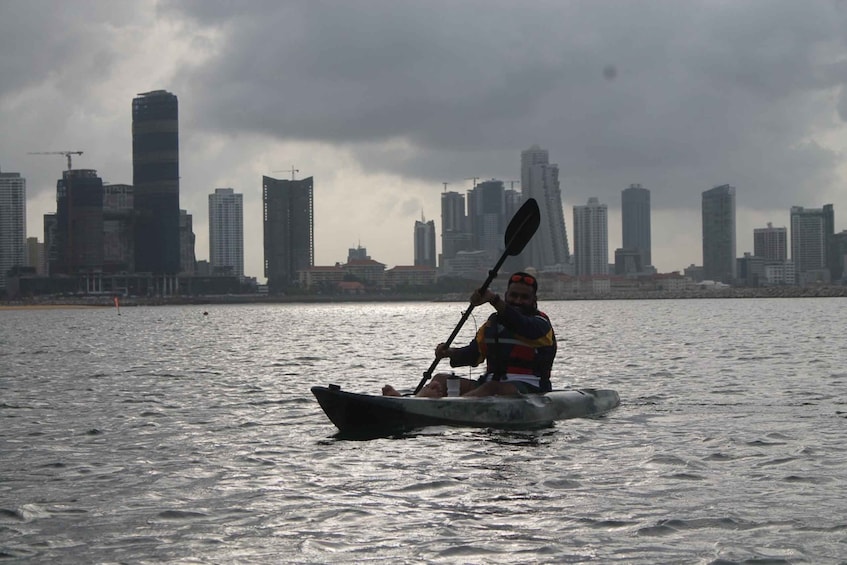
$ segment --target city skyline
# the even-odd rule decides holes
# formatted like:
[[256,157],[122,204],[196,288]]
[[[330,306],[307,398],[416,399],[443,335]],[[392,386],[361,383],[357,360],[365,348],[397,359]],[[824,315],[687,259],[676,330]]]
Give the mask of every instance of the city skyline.
[[[564,219],[592,195],[609,204],[609,251],[621,244],[620,189],[637,182],[651,188],[653,264],[662,273],[701,263],[700,192],[727,183],[737,187],[737,253],[753,250],[753,228],[788,224],[790,207],[834,204],[836,232],[845,229],[847,80],[839,70],[846,50],[847,7],[831,2],[668,3],[650,1],[620,5],[526,2],[518,9],[496,0],[481,6],[470,0],[446,4],[442,12],[410,3],[384,11],[382,2],[337,7],[329,14],[310,3],[239,6],[160,2],[114,3],[95,0],[72,6],[47,0],[39,3],[9,2],[0,5],[0,37],[9,42],[38,36],[26,49],[0,49],[0,121],[0,168],[27,177],[27,236],[43,237],[43,216],[55,209],[55,186],[65,159],[28,152],[76,151],[75,167],[95,170],[109,184],[132,184],[132,137],[128,101],[138,94],[161,88],[179,96],[179,208],[194,214],[198,259],[208,258],[207,193],[223,185],[243,193],[245,219],[261,217],[261,176],[289,170],[315,178],[315,263],[328,265],[344,259],[346,249],[358,241],[388,265],[409,264],[413,221],[422,213],[437,220],[443,185],[464,194],[479,179],[501,179],[507,188],[520,179],[519,152],[537,143],[558,167]],[[246,224],[245,274],[262,278],[261,226],[256,221]],[[471,17],[481,25],[469,28],[461,23]]]

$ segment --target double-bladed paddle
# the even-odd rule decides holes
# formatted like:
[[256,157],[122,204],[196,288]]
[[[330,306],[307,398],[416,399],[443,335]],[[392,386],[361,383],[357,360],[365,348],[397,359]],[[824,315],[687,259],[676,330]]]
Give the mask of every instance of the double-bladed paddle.
[[[540,212],[536,200],[530,197],[515,214],[506,229],[504,238],[505,244],[505,249],[502,255],[489,274],[483,285],[479,288],[479,292],[483,293],[497,275],[500,268],[507,257],[519,254],[537,231],[540,223]],[[445,343],[449,347],[472,312],[474,305],[470,304],[464,313],[461,319]],[[413,394],[417,394],[431,377],[440,360],[436,358],[425,372]]]

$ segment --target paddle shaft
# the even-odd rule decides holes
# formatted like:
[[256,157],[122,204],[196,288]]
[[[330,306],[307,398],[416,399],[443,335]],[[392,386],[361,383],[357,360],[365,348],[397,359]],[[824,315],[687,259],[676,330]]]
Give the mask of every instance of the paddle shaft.
[[[448,339],[444,342],[446,347],[449,347],[469,317],[474,308],[474,304],[470,304],[464,312],[458,324],[454,329]],[[508,254],[504,254],[493,270],[489,272],[489,275],[479,290],[480,294],[484,293],[496,276],[499,269]],[[436,358],[425,372],[423,378],[415,390],[414,394],[418,393],[424,385],[431,377],[433,372],[439,363],[441,358]]]

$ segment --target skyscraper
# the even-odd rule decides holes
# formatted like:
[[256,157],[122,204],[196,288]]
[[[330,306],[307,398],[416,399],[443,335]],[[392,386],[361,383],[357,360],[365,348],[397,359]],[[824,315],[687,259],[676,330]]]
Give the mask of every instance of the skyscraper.
[[622,247],[626,250],[634,250],[640,253],[642,268],[652,264],[651,251],[651,210],[650,191],[639,184],[633,184],[628,188],[623,190],[621,195],[622,209]]
[[178,102],[176,95],[163,90],[157,90],[138,95],[132,102],[133,172],[135,223],[134,236],[136,272],[148,272],[157,275],[176,275],[180,270],[179,195],[179,147]]
[[11,268],[26,265],[26,226],[25,222],[26,214],[26,180],[18,173],[0,173],[0,291],[5,291],[6,285],[6,274]]
[[314,265],[314,229],[313,178],[309,177],[301,180],[281,180],[263,176],[264,263],[264,274],[268,280],[269,292],[274,293],[284,292],[285,288],[295,284],[299,279],[298,271]]
[[472,249],[472,237],[469,230],[467,216],[465,208],[465,196],[457,192],[452,191],[446,192],[441,193],[441,204],[442,248],[440,266],[445,267],[445,261],[453,260],[459,251],[468,251]]
[[823,270],[830,267],[830,248],[834,231],[834,212],[832,204],[828,204],[821,208],[813,209],[795,206],[790,209],[791,229],[791,254],[798,280],[802,281],[804,273]]
[[702,192],[702,242],[704,279],[730,284],[734,281],[736,272],[736,221],[735,188],[727,184]]
[[133,214],[133,186],[125,184],[110,184],[104,186],[103,207],[104,250],[103,265],[104,272],[134,272]]
[[422,215],[422,220],[415,222],[414,231],[414,265],[436,267],[435,221],[431,220],[426,222]]
[[209,195],[209,257],[212,270],[224,268],[230,268],[234,276],[243,277],[244,273],[243,218],[243,195],[236,193],[230,188],[216,188],[214,193]]
[[785,262],[787,259],[787,229],[784,227],[773,227],[769,221],[766,228],[754,228],[753,240],[754,244],[753,256],[762,257],[767,261],[778,262]]
[[492,259],[496,260],[500,255],[504,247],[504,235],[506,224],[508,220],[505,216],[505,189],[502,181],[491,179],[477,184],[472,190],[468,191],[468,217],[475,248],[486,251]]
[[57,210],[56,214],[57,228],[56,235],[57,263],[50,266],[50,274],[61,273],[71,275],[101,271],[104,263],[104,229],[103,212],[104,190],[102,179],[98,176],[96,170],[87,169],[63,170],[63,178],[57,182]]
[[607,206],[599,203],[597,198],[592,197],[588,199],[587,205],[573,207],[574,224],[574,249],[575,271],[576,275],[589,275],[608,274],[609,257],[608,248],[608,217]]
[[549,163],[548,151],[542,149],[537,144],[521,153],[521,190],[524,201],[534,197],[538,203],[541,219],[538,231],[522,253],[525,262],[538,269],[564,265],[570,262],[569,246],[565,224],[562,199],[558,176],[559,170],[557,165]]
[[43,275],[47,272],[44,263],[44,244],[38,241],[37,237],[26,237],[26,252],[27,266],[35,268],[36,274]]
[[195,250],[196,235],[193,231],[193,216],[183,209],[180,209],[180,221],[179,225],[180,231],[180,274],[191,276],[197,274],[197,264]]

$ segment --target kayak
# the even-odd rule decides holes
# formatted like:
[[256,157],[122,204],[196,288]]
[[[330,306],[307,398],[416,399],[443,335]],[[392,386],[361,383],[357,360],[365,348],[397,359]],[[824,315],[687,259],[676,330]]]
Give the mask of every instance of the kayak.
[[501,428],[535,428],[548,427],[555,421],[576,418],[599,416],[617,407],[621,401],[616,391],[607,389],[591,389],[555,390],[549,393],[508,396],[427,398],[410,396],[393,396],[371,395],[344,391],[337,385],[315,386],[310,389],[326,415],[342,434],[360,435],[389,434],[429,426],[447,426]]

